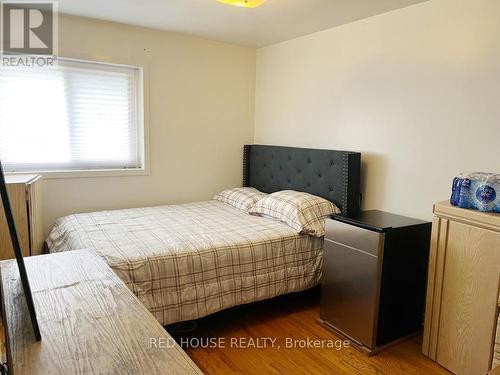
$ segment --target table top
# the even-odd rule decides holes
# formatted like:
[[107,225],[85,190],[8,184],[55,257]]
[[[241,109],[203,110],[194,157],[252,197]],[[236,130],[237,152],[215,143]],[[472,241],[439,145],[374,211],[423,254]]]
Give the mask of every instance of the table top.
[[10,375],[62,374],[202,374],[198,368],[159,323],[110,269],[101,258],[88,250],[80,250],[25,258],[25,262],[30,282],[42,338],[40,342],[35,341],[21,286],[17,264],[14,260],[0,262],[5,331]]
[[431,224],[428,222],[413,218],[403,216],[379,210],[365,210],[353,215],[344,216],[342,215],[335,215],[331,218],[345,223],[379,231],[382,232],[392,228],[396,228],[412,226],[416,225]]

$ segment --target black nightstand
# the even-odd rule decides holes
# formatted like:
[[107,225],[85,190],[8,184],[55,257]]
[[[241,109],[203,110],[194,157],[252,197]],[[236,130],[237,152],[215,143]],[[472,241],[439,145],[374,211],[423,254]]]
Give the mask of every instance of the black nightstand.
[[431,223],[371,209],[349,217],[337,215],[327,220],[321,294],[321,305],[320,322],[351,339],[369,354],[392,342],[420,331],[422,329],[431,228]]

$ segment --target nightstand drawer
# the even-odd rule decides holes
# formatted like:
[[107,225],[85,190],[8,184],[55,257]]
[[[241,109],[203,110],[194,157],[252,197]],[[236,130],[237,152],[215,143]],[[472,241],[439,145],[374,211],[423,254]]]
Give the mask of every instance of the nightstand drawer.
[[326,239],[323,266],[321,305],[320,317],[341,332],[360,344],[373,348],[376,344],[376,323],[378,307],[379,273],[378,264],[378,257],[343,245]]
[[384,234],[362,228],[334,220],[326,220],[326,234],[325,239],[339,243],[345,246],[351,247],[373,255],[378,256]]

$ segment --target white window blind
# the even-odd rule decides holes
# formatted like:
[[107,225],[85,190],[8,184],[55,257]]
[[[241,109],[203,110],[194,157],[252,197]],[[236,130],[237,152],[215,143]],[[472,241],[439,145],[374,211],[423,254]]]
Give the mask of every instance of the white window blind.
[[141,98],[140,94],[141,72],[139,68],[80,61],[59,59],[57,64],[52,67],[0,67],[0,156],[6,171],[60,171],[141,168],[143,145],[139,120]]

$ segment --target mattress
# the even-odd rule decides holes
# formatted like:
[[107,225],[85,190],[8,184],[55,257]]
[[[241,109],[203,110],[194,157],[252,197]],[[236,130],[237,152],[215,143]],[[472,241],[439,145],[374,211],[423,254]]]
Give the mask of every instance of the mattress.
[[97,253],[111,268],[158,320],[163,325],[199,318],[230,307],[270,298],[287,293],[305,290],[319,283],[321,272],[323,248],[323,239],[299,234],[285,224],[276,220],[250,215],[222,202],[212,201],[166,206],[107,211],[70,215],[57,220],[47,239],[47,244],[50,252],[88,249]]

